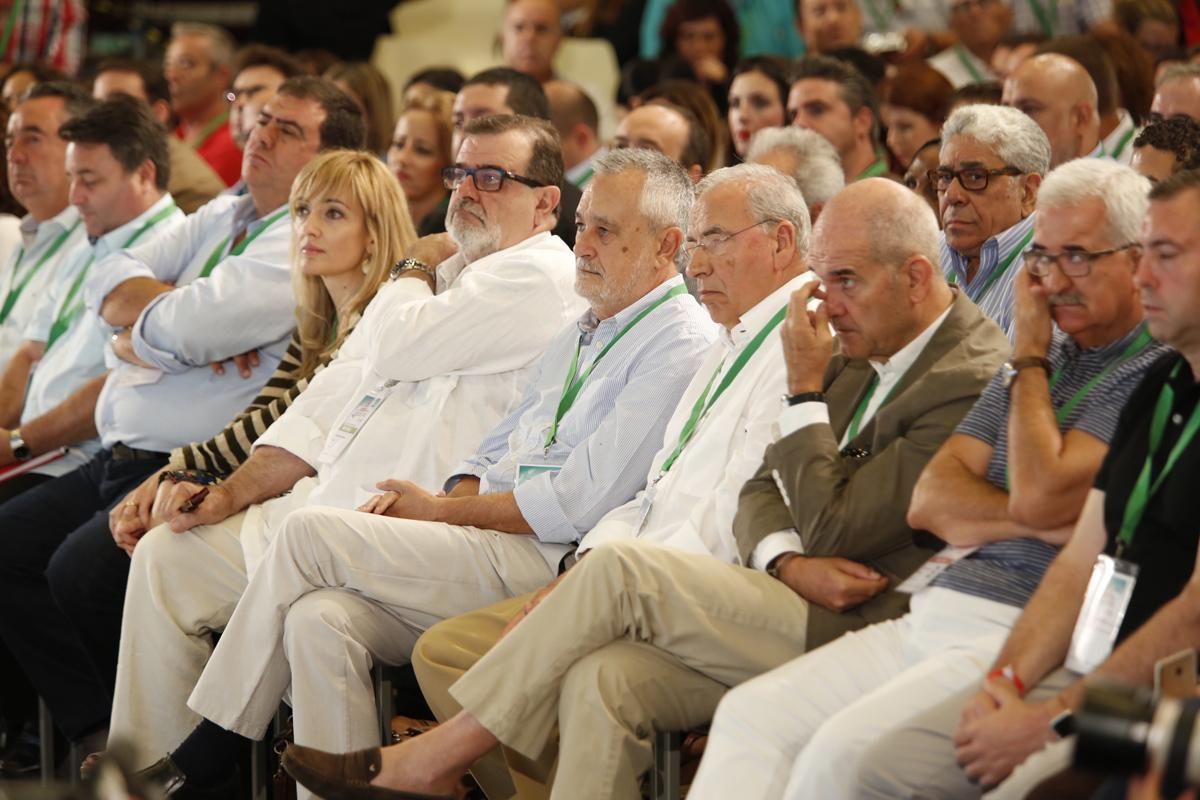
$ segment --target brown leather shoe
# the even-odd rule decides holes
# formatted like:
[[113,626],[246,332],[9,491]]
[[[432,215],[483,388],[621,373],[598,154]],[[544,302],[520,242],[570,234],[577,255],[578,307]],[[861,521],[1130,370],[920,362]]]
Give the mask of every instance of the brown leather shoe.
[[370,781],[379,775],[381,764],[381,753],[378,747],[345,754],[335,754],[292,744],[284,751],[281,762],[286,772],[299,783],[326,800],[454,800],[453,796],[421,794],[389,789],[370,785]]

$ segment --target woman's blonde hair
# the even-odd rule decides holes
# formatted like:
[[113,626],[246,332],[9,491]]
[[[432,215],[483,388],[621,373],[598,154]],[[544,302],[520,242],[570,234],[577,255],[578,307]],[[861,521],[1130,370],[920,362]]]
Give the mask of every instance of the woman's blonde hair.
[[444,165],[453,165],[455,155],[451,152],[452,136],[452,107],[455,93],[432,89],[411,92],[407,103],[401,112],[401,116],[409,111],[416,110],[428,112],[433,115],[437,131],[438,153]]
[[[364,280],[345,308],[337,309],[321,278],[303,274],[298,268],[292,271],[293,288],[297,301],[297,327],[302,353],[300,372],[302,376],[310,376],[319,364],[340,347],[351,321],[361,315],[381,284],[387,279],[390,270],[417,238],[405,198],[395,178],[375,155],[364,151],[336,150],[318,155],[301,170],[293,183],[288,207],[294,218],[297,203],[328,196],[349,197],[362,208],[368,239],[367,258],[363,261]],[[296,238],[292,238],[292,263],[296,264]]]

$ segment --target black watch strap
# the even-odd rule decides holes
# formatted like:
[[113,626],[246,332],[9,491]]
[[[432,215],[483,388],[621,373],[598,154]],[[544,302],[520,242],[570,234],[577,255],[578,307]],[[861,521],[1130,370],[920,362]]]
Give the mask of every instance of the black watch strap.
[[809,402],[826,402],[826,397],[824,392],[807,392],[793,395],[788,395],[786,399],[789,406],[797,405]]

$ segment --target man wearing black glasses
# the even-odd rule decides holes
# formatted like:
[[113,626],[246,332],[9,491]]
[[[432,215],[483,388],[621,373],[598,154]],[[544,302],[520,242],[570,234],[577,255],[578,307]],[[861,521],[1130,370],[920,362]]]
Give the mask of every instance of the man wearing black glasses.
[[942,129],[939,167],[929,173],[930,184],[937,191],[943,231],[941,261],[948,280],[960,286],[981,309],[1010,335],[1013,322],[1013,280],[1020,266],[1020,257],[1031,241],[1035,202],[1040,182],[1050,163],[1050,145],[1045,135],[1032,120],[1014,109],[985,105],[972,105],[955,110]]

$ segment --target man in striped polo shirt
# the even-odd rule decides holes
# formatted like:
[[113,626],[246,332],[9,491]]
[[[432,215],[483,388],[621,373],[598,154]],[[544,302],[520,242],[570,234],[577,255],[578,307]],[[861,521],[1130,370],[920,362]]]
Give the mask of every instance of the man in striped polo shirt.
[[[1105,160],[1074,161],[1049,175],[1040,193],[1034,243],[1018,276],[1014,356],[926,469],[914,491],[908,520],[952,545],[901,587],[913,593],[909,615],[853,633],[731,691],[717,710],[707,752],[691,794],[692,798],[727,797],[732,787],[754,797],[860,797],[859,769],[870,769],[863,754],[875,740],[980,680],[1060,547],[1068,539],[1115,428],[1122,404],[1165,348],[1149,337],[1134,283],[1139,228],[1147,206],[1148,182],[1127,167]],[[903,795],[896,787],[886,787],[878,796]]]
[[939,168],[930,172],[932,186],[937,190],[944,237],[941,250],[942,267],[949,281],[962,287],[966,294],[1011,337],[1013,321],[1013,280],[1020,266],[1021,254],[1031,242],[1037,190],[1050,163],[1050,145],[1044,133],[1031,119],[1015,109],[978,104],[956,110],[943,126]]

